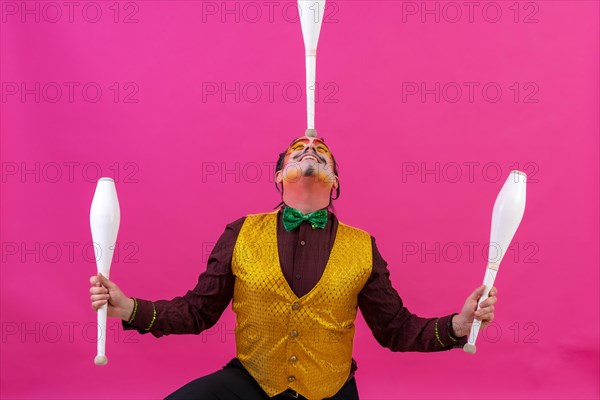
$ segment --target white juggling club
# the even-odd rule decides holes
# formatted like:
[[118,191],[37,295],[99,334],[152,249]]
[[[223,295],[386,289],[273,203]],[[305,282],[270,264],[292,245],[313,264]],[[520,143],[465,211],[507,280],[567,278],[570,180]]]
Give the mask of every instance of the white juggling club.
[[[478,303],[478,309],[481,303],[487,299],[490,291],[493,286],[502,258],[506,253],[514,235],[522,219],[524,213],[526,201],[526,174],[520,171],[512,170],[498,195],[493,208],[491,228],[490,246],[486,271],[483,283],[486,287],[484,292]],[[464,346],[464,350],[469,353],[474,354],[476,351],[475,343],[481,326],[481,320],[474,319],[469,336],[468,343]]]
[[324,15],[326,0],[298,0],[301,26],[305,46],[306,66],[306,86],[307,108],[307,127],[306,136],[316,137],[315,122],[315,100],[316,78],[316,54],[319,37]]
[[[112,178],[99,178],[92,202],[90,214],[90,223],[97,267],[97,272],[101,273],[107,278],[109,278],[110,268],[120,223],[120,209],[115,184]],[[98,324],[97,354],[94,361],[96,365],[106,365],[108,360],[105,353],[106,341],[107,303],[99,309],[97,314]]]

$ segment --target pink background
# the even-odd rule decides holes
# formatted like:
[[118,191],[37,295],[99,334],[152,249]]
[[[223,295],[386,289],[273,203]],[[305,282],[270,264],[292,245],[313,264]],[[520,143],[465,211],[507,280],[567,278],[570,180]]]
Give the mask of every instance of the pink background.
[[[128,295],[154,300],[184,295],[205,268],[207,256],[226,224],[246,214],[269,211],[281,200],[271,181],[276,155],[305,130],[305,97],[295,101],[295,86],[304,87],[303,46],[299,23],[282,15],[287,3],[275,3],[272,17],[265,2],[226,3],[237,15],[224,13],[225,3],[185,1],[80,2],[70,17],[68,6],[2,1],[1,41],[2,266],[1,271],[1,397],[9,399],[60,398],[162,398],[189,381],[217,370],[234,356],[233,316],[229,308],[214,329],[199,336],[156,337],[124,333],[116,320],[109,321],[108,367],[95,367],[95,314],[89,305],[88,278],[96,272],[90,246],[89,210],[97,175],[116,177],[122,217],[111,277]],[[327,10],[319,45],[318,78],[323,90],[317,106],[317,127],[339,161],[342,194],[336,205],[339,219],[373,234],[391,272],[391,278],[409,310],[424,317],[458,312],[468,294],[482,282],[493,202],[509,171],[517,166],[530,174],[525,215],[496,282],[500,292],[495,324],[478,340],[478,354],[470,357],[461,350],[434,354],[394,353],[379,346],[359,316],[354,355],[358,362],[357,383],[363,399],[442,398],[599,398],[599,234],[598,1],[565,1],[505,2],[478,2],[469,22],[469,9],[461,3],[378,1],[341,1]],[[222,85],[233,91],[240,84],[239,103],[233,95],[203,95],[203,88]],[[407,94],[406,88],[433,88],[440,83],[440,97]],[[440,17],[421,13],[424,7],[440,9]],[[477,83],[470,99],[468,82]],[[503,96],[493,102],[498,86]],[[103,92],[95,103],[96,87]]]

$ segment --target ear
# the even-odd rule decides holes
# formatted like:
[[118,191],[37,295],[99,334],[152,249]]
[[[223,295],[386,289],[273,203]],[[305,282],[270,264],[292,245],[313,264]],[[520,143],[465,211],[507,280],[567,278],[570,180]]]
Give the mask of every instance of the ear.
[[335,178],[335,179],[333,183],[333,188],[336,189],[339,187],[339,179],[336,175]]
[[280,170],[275,173],[275,182],[278,184],[282,183],[283,179],[283,172]]

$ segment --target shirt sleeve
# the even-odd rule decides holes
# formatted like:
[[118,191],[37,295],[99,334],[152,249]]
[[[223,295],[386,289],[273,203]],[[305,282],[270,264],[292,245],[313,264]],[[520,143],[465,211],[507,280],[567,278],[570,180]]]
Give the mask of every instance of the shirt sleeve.
[[206,271],[201,274],[195,287],[183,296],[176,297],[171,300],[164,300],[152,301],[136,298],[137,307],[132,314],[133,319],[129,321],[122,321],[123,330],[136,330],[141,334],[150,333],[156,337],[172,334],[198,334],[207,329],[214,326],[233,297],[234,279],[232,272],[231,263],[233,251],[238,235],[245,218],[245,216],[227,225],[223,233],[215,245],[209,257]]
[[390,281],[387,263],[380,254],[376,246],[375,240],[372,236],[373,266],[371,276],[359,294],[358,301],[359,308],[378,343],[394,351],[406,351],[429,352],[449,350],[456,348],[462,348],[467,341],[467,337],[455,338],[452,330],[451,321],[454,314],[436,318],[423,318],[411,313],[403,304],[402,300]]

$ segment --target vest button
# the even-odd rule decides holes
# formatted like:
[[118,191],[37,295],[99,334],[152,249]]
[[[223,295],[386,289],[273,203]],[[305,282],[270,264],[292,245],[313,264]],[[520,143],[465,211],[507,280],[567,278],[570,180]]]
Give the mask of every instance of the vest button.
[[288,378],[288,382],[294,382],[296,380],[295,376],[289,376]]
[[296,302],[292,304],[292,310],[296,311],[297,310],[300,308],[300,304]]
[[291,363],[295,363],[297,361],[297,357],[295,356],[291,356],[289,360]]
[[300,243],[303,247],[306,243],[303,239]]
[[290,333],[291,338],[292,337],[296,337],[298,336],[298,332],[296,330],[292,330]]

